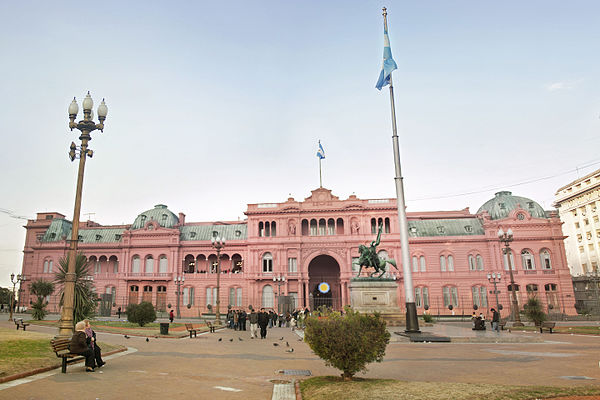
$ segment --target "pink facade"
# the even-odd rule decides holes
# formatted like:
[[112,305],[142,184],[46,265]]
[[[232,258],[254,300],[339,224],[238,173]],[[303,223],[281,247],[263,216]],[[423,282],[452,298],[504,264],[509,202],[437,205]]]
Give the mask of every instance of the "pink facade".
[[[180,303],[182,317],[196,317],[208,311],[207,305],[215,303],[217,279],[216,269],[217,257],[210,240],[215,234],[226,238],[226,244],[221,253],[220,297],[222,314],[230,304],[234,307],[277,307],[277,294],[293,296],[298,307],[312,307],[323,303],[338,308],[349,303],[349,281],[356,274],[352,259],[358,257],[358,245],[371,243],[379,225],[384,225],[379,254],[397,260],[399,271],[389,271],[389,277],[399,280],[398,298],[404,302],[402,271],[396,203],[395,199],[358,199],[355,195],[341,201],[327,189],[319,188],[302,202],[290,198],[284,203],[249,204],[246,211],[247,221],[206,223],[186,222],[184,214],[175,215],[162,204],[138,215],[132,225],[104,226],[90,221],[82,223],[80,230],[80,248],[92,263],[93,278],[97,293],[112,293],[114,305],[124,308],[131,302],[150,301],[160,309],[175,308],[177,300],[175,277],[184,276]],[[489,272],[502,273],[502,279],[498,286],[500,303],[504,305],[506,315],[509,304],[507,297],[508,273],[497,231],[512,228],[515,240],[512,244],[514,276],[521,304],[531,295],[537,295],[552,312],[575,314],[572,282],[566,262],[561,224],[555,212],[544,212],[536,202],[501,191],[474,215],[469,210],[408,213],[412,273],[418,311],[422,314],[426,305],[433,314],[471,314],[474,304],[485,311],[497,304],[492,286],[486,277]],[[36,220],[28,220],[22,273],[31,281],[40,278],[52,280],[60,258],[66,254],[72,225],[60,213],[38,213]],[[323,295],[315,289],[320,282],[327,282],[332,290]],[[24,288],[22,305],[30,302],[28,288]],[[50,310],[55,310],[58,296],[50,297]],[[274,282],[274,277],[286,279]]]

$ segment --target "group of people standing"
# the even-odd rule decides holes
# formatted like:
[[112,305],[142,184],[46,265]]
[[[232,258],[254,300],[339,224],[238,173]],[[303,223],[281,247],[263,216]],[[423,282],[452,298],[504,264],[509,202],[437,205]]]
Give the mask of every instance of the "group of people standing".
[[244,310],[229,310],[227,314],[228,328],[241,331],[246,331],[246,322],[248,315]]
[[[251,339],[256,338],[258,329],[260,328],[260,335],[261,339],[266,338],[267,332],[267,328],[277,327],[279,322],[279,327],[291,327],[293,330],[297,325],[297,321],[304,320],[304,316],[309,314],[309,309],[301,310],[297,310],[292,313],[287,312],[285,316],[282,314],[278,315],[271,310],[267,312],[263,307],[258,313],[253,308],[248,316],[248,320],[250,324]],[[244,326],[245,324],[245,318],[244,320]]]
[[[473,326],[472,330],[486,330],[485,325],[486,317],[481,313],[477,316],[475,312],[473,312],[472,317]],[[491,324],[492,330],[499,332],[499,328],[500,316],[499,312],[493,308],[490,309],[492,315]]]
[[85,357],[86,372],[94,372],[96,368],[102,367],[106,363],[102,360],[101,349],[96,342],[96,334],[91,327],[89,320],[86,319],[75,324],[75,331],[71,339],[69,347],[70,352],[72,353],[81,355]]

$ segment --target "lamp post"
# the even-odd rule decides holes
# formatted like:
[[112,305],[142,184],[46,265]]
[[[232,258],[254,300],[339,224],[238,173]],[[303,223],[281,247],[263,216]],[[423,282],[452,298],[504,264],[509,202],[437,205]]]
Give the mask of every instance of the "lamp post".
[[507,258],[509,274],[511,286],[512,302],[512,312],[514,321],[513,326],[524,326],[520,319],[518,302],[516,293],[515,289],[515,285],[513,271],[510,254],[511,254],[510,247],[510,243],[514,240],[512,228],[510,228],[505,232],[500,228],[498,232],[498,238],[504,245],[503,253]]
[[99,123],[97,125],[93,120],[93,101],[88,90],[88,92],[82,104],[83,108],[84,118],[78,122],[75,122],[79,109],[75,97],[68,107],[69,119],[69,127],[71,131],[76,128],[82,133],[79,138],[82,144],[78,147],[73,141],[70,146],[69,157],[72,161],[79,157],[79,163],[72,228],[68,258],[68,263],[67,272],[65,277],[63,306],[61,312],[61,318],[59,322],[59,336],[66,337],[70,337],[73,332],[74,325],[73,316],[75,284],[75,276],[79,224],[84,172],[86,157],[93,157],[93,151],[88,148],[88,144],[91,139],[90,133],[97,129],[103,132],[104,124],[107,114],[107,107],[103,99],[97,110]]
[[17,303],[17,309],[21,308],[20,307],[21,295],[22,290],[23,292],[22,284],[23,286],[23,282],[27,281],[26,276],[23,274],[21,274],[21,278],[20,280],[18,293],[19,295]]
[[277,307],[277,311],[279,315],[281,313],[280,306],[281,286],[286,283],[285,282],[286,280],[285,276],[274,276],[273,279],[273,283],[277,285],[278,287]]
[[181,318],[180,311],[180,306],[181,290],[181,286],[185,281],[185,276],[181,275],[182,276],[176,276],[174,280],[177,286],[177,290],[176,293],[177,297],[176,306],[177,318],[179,319]]
[[15,279],[15,275],[13,272],[10,276],[11,280],[11,282],[13,285],[13,289],[10,304],[10,308],[9,321],[13,321],[13,312],[15,296],[15,290],[16,284],[20,282],[22,279],[22,277],[19,273],[16,277],[16,281]]
[[501,275],[502,274],[493,272],[494,273],[488,273],[487,276],[488,281],[494,285],[494,292],[496,299],[496,303],[497,307],[496,310],[500,313],[499,295],[499,291],[497,289],[497,283],[500,283],[501,279]]
[[221,237],[217,236],[211,238],[212,246],[216,249],[217,253],[217,282],[216,286],[217,290],[216,297],[216,308],[215,312],[216,322],[217,325],[221,325],[220,310],[220,286],[221,264],[220,251],[225,245],[225,239]]

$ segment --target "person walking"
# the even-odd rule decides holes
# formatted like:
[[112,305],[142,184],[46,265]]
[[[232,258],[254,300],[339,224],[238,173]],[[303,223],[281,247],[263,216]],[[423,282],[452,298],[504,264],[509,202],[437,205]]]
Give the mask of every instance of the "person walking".
[[173,323],[174,317],[174,311],[172,310],[170,310],[169,317],[170,323]]
[[258,324],[258,318],[259,316],[254,309],[252,309],[250,314],[249,315],[250,329],[251,339],[253,339],[257,336]]
[[494,330],[499,333],[499,324],[500,316],[498,311],[493,308],[491,308],[492,316],[492,330]]
[[247,314],[244,309],[240,310],[239,319],[240,331],[246,331],[246,326]]
[[119,320],[121,318],[121,314],[122,310],[121,307],[118,307],[117,313],[118,317]]
[[233,310],[233,326],[235,331],[237,331],[239,327],[239,313],[236,309],[234,312]]
[[265,339],[266,337],[268,323],[269,325],[270,318],[269,314],[267,312],[266,313],[264,308],[261,308],[261,310],[258,316],[258,324],[260,328],[260,331],[261,339]]

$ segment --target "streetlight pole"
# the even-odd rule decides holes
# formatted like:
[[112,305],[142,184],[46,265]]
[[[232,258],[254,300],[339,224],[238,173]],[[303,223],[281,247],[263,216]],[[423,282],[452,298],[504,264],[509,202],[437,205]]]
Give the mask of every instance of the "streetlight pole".
[[177,291],[176,293],[177,297],[176,306],[177,318],[179,319],[181,318],[180,311],[180,306],[181,290],[181,286],[184,282],[185,280],[185,276],[181,275],[183,276],[176,276],[175,278],[175,282],[177,286]]
[[275,283],[278,287],[277,307],[277,313],[280,314],[281,312],[280,306],[281,286],[286,283],[285,282],[286,280],[285,276],[279,276],[275,277],[274,275],[273,279],[274,285]]
[[14,278],[15,278],[15,274],[13,272],[10,277],[11,278],[11,282],[13,285],[13,289],[11,297],[10,305],[9,306],[10,308],[9,321],[13,321],[13,312],[15,296],[15,290],[16,284],[22,280],[22,277],[19,273],[16,277],[16,281]]
[[509,228],[506,233],[500,228],[498,232],[498,238],[504,245],[503,253],[507,258],[510,279],[511,285],[512,302],[513,326],[524,326],[520,319],[518,302],[516,293],[515,288],[515,284],[513,272],[513,268],[510,255],[511,255],[510,244],[514,240],[512,228]]
[[19,285],[19,289],[18,291],[19,295],[17,305],[17,309],[20,309],[21,294],[23,290],[22,286],[25,281],[27,280],[25,275],[21,273],[21,277]]
[[67,272],[65,277],[63,305],[61,312],[61,318],[59,322],[59,336],[68,337],[72,336],[74,325],[73,317],[75,285],[76,275],[75,277],[79,225],[84,172],[86,157],[93,157],[93,151],[88,148],[88,144],[91,139],[90,133],[95,130],[99,130],[103,132],[104,124],[107,114],[107,108],[103,99],[97,110],[99,123],[97,125],[93,120],[93,101],[88,90],[88,92],[83,102],[83,107],[84,119],[77,122],[75,122],[79,109],[75,97],[69,106],[68,112],[70,121],[69,124],[71,131],[76,128],[82,133],[79,138],[81,141],[81,146],[77,146],[74,142],[71,143],[69,155],[72,162],[79,157],[79,165],[72,228],[68,258],[68,263]]
[[216,249],[217,253],[217,285],[216,302],[215,300],[216,305],[215,316],[217,325],[221,325],[220,308],[220,286],[221,264],[221,260],[220,253],[221,249],[225,246],[225,239],[221,237],[217,236],[218,237],[212,237],[211,242],[212,242],[212,246]]
[[496,303],[497,307],[496,310],[500,313],[499,295],[499,291],[497,289],[497,283],[500,283],[501,279],[501,274],[499,273],[494,273],[488,273],[487,276],[488,281],[494,285],[494,291],[496,299]]

